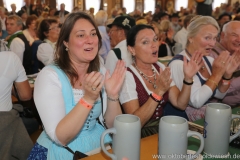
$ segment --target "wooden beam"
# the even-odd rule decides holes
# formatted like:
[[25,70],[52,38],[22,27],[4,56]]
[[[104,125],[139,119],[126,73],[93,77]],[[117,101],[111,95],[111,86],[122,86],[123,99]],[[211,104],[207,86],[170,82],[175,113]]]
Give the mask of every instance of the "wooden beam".
[[[0,6],[4,7],[3,2],[3,0],[0,0]],[[6,8],[7,8],[7,7],[6,6]]]

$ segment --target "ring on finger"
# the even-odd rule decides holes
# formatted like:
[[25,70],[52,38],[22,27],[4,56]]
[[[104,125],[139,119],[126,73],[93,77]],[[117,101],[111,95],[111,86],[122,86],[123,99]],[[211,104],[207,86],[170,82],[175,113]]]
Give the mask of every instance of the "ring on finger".
[[222,60],[222,64],[225,64],[224,60],[223,62]]
[[96,91],[96,88],[92,87],[92,90],[95,91]]

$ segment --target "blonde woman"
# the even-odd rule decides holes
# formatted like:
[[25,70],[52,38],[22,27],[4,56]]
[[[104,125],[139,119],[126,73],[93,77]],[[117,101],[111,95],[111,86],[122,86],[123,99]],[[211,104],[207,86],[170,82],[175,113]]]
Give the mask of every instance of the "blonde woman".
[[173,38],[174,34],[174,31],[171,25],[171,22],[168,20],[162,20],[159,26],[159,27],[161,34],[162,39],[165,45],[165,46],[160,47],[159,52],[159,57],[170,56],[174,56],[173,51],[172,53],[172,48],[175,44],[175,42]]
[[[174,60],[168,65],[170,66],[173,80],[178,88],[182,91],[184,74],[182,64],[183,66],[183,61],[181,60],[181,56],[185,56],[189,60],[193,60],[192,56],[194,52],[203,54],[203,62],[200,68],[196,74],[193,78],[194,82],[192,86],[191,91],[190,99],[188,103],[188,107],[186,108],[186,112],[190,121],[195,121],[195,120],[204,118],[205,110],[205,105],[211,97],[221,99],[225,96],[227,91],[229,87],[230,82],[225,80],[232,77],[232,74],[236,69],[239,65],[240,55],[234,54],[231,57],[229,53],[225,51],[221,53],[219,57],[214,60],[211,56],[210,58],[209,55],[216,42],[216,39],[219,32],[219,28],[218,24],[215,19],[209,16],[198,16],[193,18],[187,29],[188,31],[186,48],[178,56],[174,57]],[[198,64],[201,62],[194,60]]]

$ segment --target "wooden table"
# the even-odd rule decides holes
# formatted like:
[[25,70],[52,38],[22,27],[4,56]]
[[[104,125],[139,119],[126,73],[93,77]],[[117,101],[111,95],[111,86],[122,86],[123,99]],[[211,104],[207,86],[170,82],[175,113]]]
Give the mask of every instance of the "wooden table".
[[[153,158],[153,155],[157,155],[158,153],[158,134],[153,135],[142,139],[141,140],[140,159],[143,160],[151,160],[151,159],[155,160],[158,158]],[[82,159],[87,160],[111,160],[102,150],[100,153],[84,158]],[[196,151],[199,148],[200,142],[198,139],[191,137],[188,140],[188,149]],[[231,160],[239,159],[240,156],[240,151],[238,148],[234,148],[230,146],[229,149],[230,155],[234,155],[234,154],[239,156],[238,158],[226,158],[224,159]],[[216,160],[219,158],[206,158],[203,153],[201,154],[205,157],[202,159],[207,160]],[[196,124],[203,125],[203,120],[198,120],[200,121],[196,121]],[[233,109],[233,113],[235,113],[238,111],[240,111],[240,107]],[[112,152],[112,150],[108,150],[110,151],[111,154]],[[221,158],[220,160],[222,160]]]
[[[158,134],[157,134],[141,139],[140,156],[141,160],[149,160],[154,159],[152,156],[152,155],[156,155],[158,152]],[[111,160],[111,158],[107,156],[106,155],[102,150],[100,153],[84,158],[82,159],[87,160]],[[111,152],[112,154],[112,150],[108,150]],[[156,160],[156,157],[155,159]]]

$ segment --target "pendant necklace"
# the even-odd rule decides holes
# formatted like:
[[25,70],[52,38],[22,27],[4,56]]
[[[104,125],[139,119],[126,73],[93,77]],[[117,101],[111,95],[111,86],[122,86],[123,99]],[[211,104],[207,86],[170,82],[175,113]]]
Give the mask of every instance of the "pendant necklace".
[[[152,76],[148,76],[145,74],[140,70],[139,69],[136,65],[135,63],[135,67],[145,80],[152,84],[154,89],[158,88],[157,87],[156,82],[156,73],[153,67],[152,66],[153,75]],[[154,77],[154,81],[152,81],[148,78],[153,77]]]

